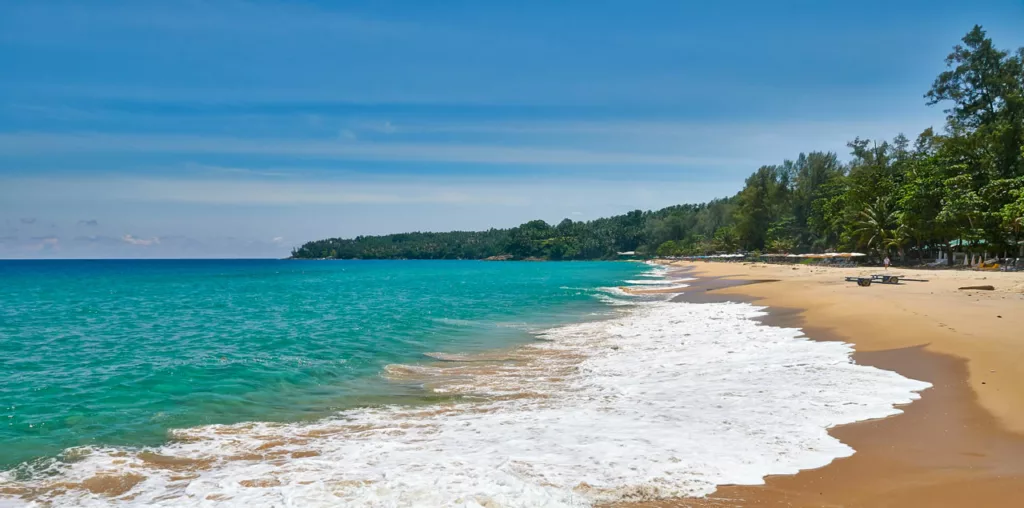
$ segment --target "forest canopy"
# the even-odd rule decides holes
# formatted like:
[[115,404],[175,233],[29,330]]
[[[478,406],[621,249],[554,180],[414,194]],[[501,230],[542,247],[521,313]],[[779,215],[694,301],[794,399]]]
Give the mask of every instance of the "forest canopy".
[[850,159],[842,162],[834,152],[807,152],[779,164],[762,166],[753,172],[737,195],[704,203],[673,206],[655,211],[632,211],[627,214],[583,222],[566,219],[554,226],[538,219],[513,228],[476,232],[410,233],[312,241],[293,251],[294,258],[389,259],[479,259],[496,256],[558,260],[611,259],[621,252],[634,251],[639,255],[691,255],[743,251],[802,253],[860,249],[875,256],[894,255],[900,258],[925,259],[942,246],[1021,254],[1024,225],[1024,47],[1015,51],[999,50],[980,26],[975,26],[945,59],[946,67],[924,95],[928,105],[945,107],[946,125],[940,133],[928,126],[912,140],[901,134],[890,140],[879,141],[857,138],[849,142]]

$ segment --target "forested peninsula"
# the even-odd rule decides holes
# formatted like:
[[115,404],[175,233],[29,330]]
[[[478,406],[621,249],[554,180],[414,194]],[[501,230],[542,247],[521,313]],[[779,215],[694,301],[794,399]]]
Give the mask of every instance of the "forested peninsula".
[[476,232],[411,233],[311,241],[292,251],[292,258],[379,259],[479,259],[490,258],[568,260],[610,259],[630,250],[641,256],[697,255],[721,252],[822,252],[834,250],[861,250],[876,256],[892,255],[901,260],[927,259],[940,247],[1021,255],[1024,224],[1024,47],[1012,52],[998,49],[980,26],[975,26],[946,59],[947,70],[941,73],[924,96],[929,105],[946,105],[947,122],[941,133],[927,127],[913,140],[901,134],[890,141],[872,141],[858,138],[848,143],[850,159],[842,162],[835,153],[810,152],[776,165],[762,166],[751,175],[737,195],[700,204],[685,204],[654,211],[633,211],[622,215],[582,222],[566,219],[554,226],[537,219],[517,227]]

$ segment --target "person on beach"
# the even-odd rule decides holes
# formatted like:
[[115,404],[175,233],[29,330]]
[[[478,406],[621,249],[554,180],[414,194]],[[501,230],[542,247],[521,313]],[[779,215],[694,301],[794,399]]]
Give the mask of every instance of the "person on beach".
[[884,269],[887,270],[890,265],[890,258],[886,255],[883,261]]

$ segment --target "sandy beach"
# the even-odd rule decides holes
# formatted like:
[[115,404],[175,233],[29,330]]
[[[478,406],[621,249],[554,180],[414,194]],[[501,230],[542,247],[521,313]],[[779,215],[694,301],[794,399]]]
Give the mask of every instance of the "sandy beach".
[[[880,268],[831,268],[767,264],[674,262],[675,275],[700,277],[677,298],[695,301],[748,301],[769,307],[768,324],[801,327],[814,340],[838,340],[855,344],[855,361],[933,383],[920,400],[904,407],[902,415],[833,428],[829,433],[857,450],[852,457],[835,460],[829,466],[789,476],[768,477],[764,486],[723,486],[709,498],[664,501],[641,506],[1019,506],[1024,480],[1024,352],[1024,273],[892,269],[888,272],[910,279],[898,285],[874,284],[865,288],[843,280],[845,276],[879,274]],[[994,285],[993,291],[958,289],[978,285]]]

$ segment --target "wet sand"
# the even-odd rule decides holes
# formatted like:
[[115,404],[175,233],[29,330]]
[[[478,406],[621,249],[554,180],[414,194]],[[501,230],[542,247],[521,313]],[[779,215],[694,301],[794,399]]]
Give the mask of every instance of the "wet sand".
[[[789,476],[772,476],[761,486],[724,486],[707,499],[678,499],[630,506],[660,507],[819,506],[835,507],[870,506],[903,507],[1024,506],[1024,321],[1024,274],[998,273],[890,270],[924,282],[908,282],[895,286],[877,284],[864,288],[842,281],[845,276],[875,273],[878,269],[832,269],[768,265],[677,263],[675,269],[701,277],[675,299],[686,301],[750,301],[771,308],[766,324],[800,327],[814,340],[841,340],[856,345],[855,361],[933,383],[917,402],[902,407],[905,414],[833,428],[829,433],[857,450],[853,456],[837,460],[825,467]],[[958,287],[985,284],[996,285],[996,291],[961,291]]]

